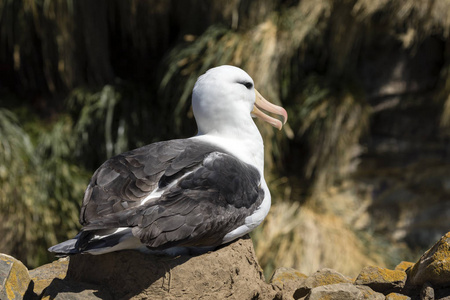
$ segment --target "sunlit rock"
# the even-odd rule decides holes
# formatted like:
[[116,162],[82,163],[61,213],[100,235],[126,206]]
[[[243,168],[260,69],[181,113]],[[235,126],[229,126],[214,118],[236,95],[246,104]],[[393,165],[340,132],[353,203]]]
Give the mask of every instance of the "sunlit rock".
[[414,266],[414,263],[412,262],[407,261],[403,261],[399,263],[395,268],[395,270],[403,271],[407,272],[406,271]]
[[450,286],[450,232],[449,232],[441,238],[432,248],[425,252],[419,260],[409,272],[409,283],[416,286],[421,286],[427,282],[438,287]]
[[356,279],[355,284],[368,286],[374,290],[380,292],[387,294],[388,292],[401,290],[405,285],[406,280],[407,276],[405,272],[400,270],[391,270],[384,268],[369,266],[363,269]]
[[69,262],[69,258],[67,256],[66,258],[62,258],[52,263],[46,264],[39,267],[35,269],[29,271],[30,278],[33,282],[33,290],[35,294],[40,295],[45,288],[48,287],[55,278],[61,279],[65,278]]
[[281,268],[276,269],[270,281],[271,284],[282,293],[284,299],[298,299],[298,293],[297,291],[299,287],[304,285],[307,275],[304,274],[294,269],[290,268],[281,267]]
[[409,296],[398,293],[389,293],[389,294],[385,296],[387,297],[384,299],[389,300],[410,300],[411,298]]
[[15,258],[5,254],[0,254],[0,299],[22,299],[26,292],[29,286],[30,278],[28,271],[24,264]]
[[85,254],[71,256],[67,275],[65,281],[91,284],[100,287],[105,287],[115,299],[197,299],[202,297],[206,299],[224,299],[228,297],[237,297],[241,299],[274,299],[276,292],[269,283],[265,282],[262,271],[256,259],[251,239],[247,236],[217,250],[197,256],[182,255],[177,257],[157,256],[141,253],[137,251],[123,251],[94,256]]
[[300,285],[295,293],[299,297],[303,297],[307,295],[313,289],[320,286],[330,285],[343,283],[347,284],[352,282],[349,278],[332,269],[324,268],[314,273],[305,280],[302,285]]
[[337,284],[325,285],[313,288],[305,299],[308,300],[321,300],[325,299],[342,300],[356,300],[363,299],[380,300],[384,300],[385,296],[372,290],[366,286],[361,286],[355,285],[348,283],[341,283]]

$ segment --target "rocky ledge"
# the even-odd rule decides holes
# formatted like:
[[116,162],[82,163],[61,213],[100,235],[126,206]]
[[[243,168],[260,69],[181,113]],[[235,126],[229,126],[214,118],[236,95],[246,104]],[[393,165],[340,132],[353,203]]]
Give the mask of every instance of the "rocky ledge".
[[0,254],[0,299],[241,299],[312,299],[391,299],[450,300],[450,232],[444,236],[415,263],[402,262],[393,270],[372,266],[365,267],[354,280],[331,269],[322,269],[309,276],[289,268],[280,268],[275,271],[269,283],[265,281],[260,267],[256,259],[251,240],[248,236],[238,240],[215,251],[198,256],[161,257],[148,255],[133,251],[124,251],[97,256],[85,255],[76,255],[69,258],[65,258],[29,271],[21,262],[8,255]]

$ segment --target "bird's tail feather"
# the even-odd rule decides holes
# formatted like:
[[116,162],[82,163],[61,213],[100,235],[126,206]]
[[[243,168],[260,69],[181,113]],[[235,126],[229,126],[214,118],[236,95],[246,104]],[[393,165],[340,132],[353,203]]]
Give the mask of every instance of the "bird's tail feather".
[[94,230],[82,231],[74,238],[53,246],[48,249],[51,252],[56,253],[57,256],[64,256],[81,253],[100,254],[127,249],[138,249],[146,246],[140,242],[140,240],[133,236],[131,228],[122,227],[120,228],[116,228],[101,230]]
[[76,246],[76,245],[78,241],[78,237],[75,237],[75,238],[68,240],[53,246],[47,250],[54,253],[58,256],[66,256],[72,254],[76,254],[80,252]]

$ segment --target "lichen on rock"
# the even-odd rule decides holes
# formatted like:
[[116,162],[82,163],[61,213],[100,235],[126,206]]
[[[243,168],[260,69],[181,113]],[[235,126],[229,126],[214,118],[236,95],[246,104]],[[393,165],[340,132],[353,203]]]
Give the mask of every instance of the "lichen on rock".
[[278,300],[353,299],[398,300],[421,299],[450,299],[449,253],[450,232],[443,237],[411,268],[412,263],[402,262],[393,270],[377,267],[365,267],[354,282],[348,277],[334,270],[325,268],[307,276],[292,268],[280,268],[275,271],[270,283],[266,283],[261,269],[254,253],[252,241],[248,236],[221,247],[214,251],[197,256],[181,256],[175,257],[155,256],[129,250],[94,256],[88,254],[71,256],[40,267],[30,271],[19,261],[10,256],[0,254],[0,299],[88,299],[92,300],[107,299],[227,299]]
[[397,265],[394,270],[396,270],[405,271],[405,272],[409,269],[411,269],[414,265],[414,263],[412,262],[406,261],[402,261],[398,264]]
[[326,299],[341,300],[357,300],[362,299],[383,300],[385,299],[384,295],[380,293],[375,292],[369,288],[365,286],[359,286],[349,283],[339,283],[333,284],[320,286],[313,288],[305,299],[308,300],[322,300]]
[[450,232],[449,232],[441,238],[435,245],[423,254],[419,260],[409,272],[409,284],[416,286],[421,286],[428,282],[435,286],[443,287],[446,286],[450,286]]
[[33,290],[35,294],[40,295],[44,289],[48,287],[52,282],[56,278],[61,279],[65,279],[67,271],[69,262],[69,257],[65,257],[53,262],[53,263],[43,265],[35,269],[29,271],[30,278],[33,282]]
[[27,269],[23,263],[11,256],[4,254],[0,254],[0,299],[22,299],[26,292],[28,288],[30,280],[30,277]]
[[292,268],[281,267],[281,268],[276,269],[270,281],[270,282],[274,288],[279,290],[282,295],[284,299],[298,298],[296,292],[299,287],[303,285],[307,277],[308,276]]
[[332,269],[324,268],[314,273],[305,280],[297,289],[295,293],[298,297],[303,297],[307,295],[314,288],[321,286],[344,283],[351,283],[351,279],[347,277]]
[[386,296],[385,300],[410,300],[411,298],[409,296],[398,293],[390,293],[387,295]]
[[355,281],[355,284],[360,285],[365,285],[371,287],[373,290],[383,292],[393,291],[397,291],[403,288],[405,284],[407,277],[406,272],[399,270],[392,270],[380,267],[368,266],[363,269]]

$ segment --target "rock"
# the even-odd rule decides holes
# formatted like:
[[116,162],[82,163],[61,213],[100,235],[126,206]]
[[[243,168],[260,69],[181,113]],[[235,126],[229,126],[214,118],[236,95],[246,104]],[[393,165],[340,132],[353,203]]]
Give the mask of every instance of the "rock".
[[136,251],[123,251],[94,256],[88,254],[71,256],[40,267],[30,271],[19,261],[10,256],[0,254],[0,299],[89,299],[203,299],[269,299],[274,300],[355,299],[450,300],[449,268],[450,234],[450,232],[424,254],[416,264],[402,262],[393,270],[377,267],[365,267],[354,282],[349,278],[331,269],[321,269],[308,277],[295,269],[287,268],[280,268],[275,271],[269,284],[265,282],[261,269],[256,259],[252,242],[248,235],[214,251],[197,256],[182,256],[174,257],[149,255]]
[[282,295],[282,299],[294,299],[298,298],[297,295],[294,295],[295,292],[300,285],[302,285],[307,277],[306,275],[294,269],[290,268],[286,268],[282,267],[275,270],[275,271],[271,278],[270,282],[274,287],[278,288]]
[[378,267],[368,266],[363,269],[356,279],[355,284],[360,285],[364,285],[368,286],[374,290],[386,294],[393,291],[398,291],[402,289],[405,285],[407,277],[406,273],[404,271],[396,270],[391,270],[383,268]]
[[426,283],[422,288],[422,289],[420,293],[420,299],[423,300],[433,300],[435,299],[435,295],[433,287],[428,283]]
[[325,299],[342,300],[357,300],[364,299],[379,300],[383,300],[386,298],[383,294],[375,292],[368,287],[364,286],[357,286],[350,283],[339,283],[337,284],[325,285],[316,287],[312,289],[309,293],[306,298],[308,300],[321,300]]
[[303,283],[303,284],[298,287],[294,294],[294,298],[297,299],[306,296],[310,291],[312,289],[316,287],[341,283],[351,283],[351,279],[343,275],[334,270],[325,268],[316,272],[307,278]]
[[33,283],[33,291],[39,296],[45,288],[50,285],[51,282],[56,278],[60,279],[64,279],[66,275],[69,263],[69,257],[65,257],[67,258],[62,258],[52,263],[41,266],[35,269],[29,271],[30,276]]
[[41,300],[106,300],[110,300],[114,299],[108,291],[101,289],[95,285],[70,281],[63,280],[56,278],[49,285],[45,290],[42,296]]
[[22,262],[8,255],[4,254],[0,254],[0,299],[22,299],[27,291],[30,281],[30,277],[27,269]]
[[435,292],[435,299],[444,300],[450,300],[450,288],[445,288],[441,289],[437,289],[433,292]]
[[223,299],[229,297],[237,297],[241,299],[272,299],[277,295],[271,285],[265,282],[262,271],[256,259],[251,239],[247,236],[215,251],[198,256],[161,257],[145,254],[135,251],[124,251],[95,256],[89,255],[75,255],[71,257],[67,274],[66,280],[87,283],[107,287],[115,299],[195,299],[201,298],[210,299]]
[[410,300],[411,298],[409,296],[397,293],[391,293],[387,295],[386,296],[385,300]]
[[413,262],[403,261],[401,262],[396,266],[394,270],[406,271],[414,266],[414,263]]
[[273,284],[282,286],[287,283],[293,281],[304,282],[307,277],[308,276],[292,268],[288,268],[282,267],[277,269],[276,269],[270,281]]
[[379,293],[371,289],[370,287],[366,286],[360,286],[356,285],[356,287],[360,290],[362,294],[362,298],[359,299],[381,300],[385,300],[385,296],[381,293]]
[[450,232],[449,232],[441,238],[432,248],[425,252],[419,260],[410,271],[408,283],[415,286],[421,286],[427,282],[431,283],[435,287],[441,287],[450,286]]

